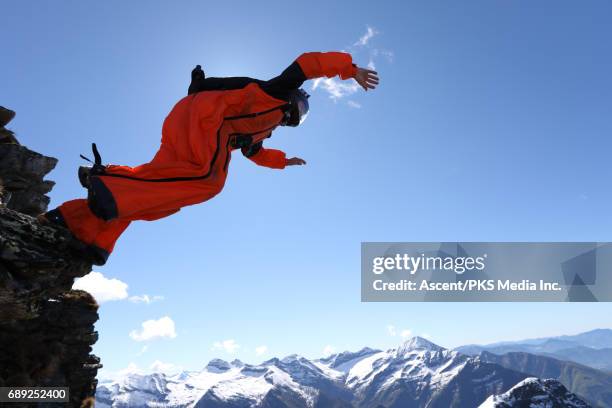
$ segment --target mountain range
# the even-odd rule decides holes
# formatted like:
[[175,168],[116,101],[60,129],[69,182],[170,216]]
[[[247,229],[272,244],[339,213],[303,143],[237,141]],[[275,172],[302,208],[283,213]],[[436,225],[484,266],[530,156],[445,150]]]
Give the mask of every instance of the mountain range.
[[597,329],[587,332],[570,336],[562,336],[497,343],[486,345],[467,345],[456,348],[460,353],[471,355],[477,355],[483,351],[487,351],[499,355],[511,352],[522,352],[547,356],[575,362],[601,370],[612,371],[612,329]]
[[[423,338],[413,337],[398,347],[384,351],[368,348],[353,352],[345,352],[312,361],[294,354],[282,359],[274,358],[257,365],[249,365],[236,360],[231,362],[215,359],[200,371],[187,371],[173,375],[158,373],[148,375],[130,374],[113,381],[99,383],[96,395],[96,407],[143,407],[147,406],[225,408],[300,408],[304,407],[319,408],[430,408],[477,407],[483,404],[504,401],[506,394],[526,387],[536,390],[535,386],[525,380],[531,377],[548,378],[556,382],[541,383],[543,389],[558,390],[557,383],[567,391],[567,397],[584,404],[576,407],[612,407],[612,395],[605,393],[612,383],[612,375],[571,362],[563,362],[550,357],[535,355],[507,357],[485,352],[474,356],[441,347]],[[544,391],[533,391],[534,398],[544,401],[548,398],[554,408],[555,392],[547,397]],[[487,405],[491,407],[503,407],[515,405]],[[492,395],[498,399],[490,402]]]

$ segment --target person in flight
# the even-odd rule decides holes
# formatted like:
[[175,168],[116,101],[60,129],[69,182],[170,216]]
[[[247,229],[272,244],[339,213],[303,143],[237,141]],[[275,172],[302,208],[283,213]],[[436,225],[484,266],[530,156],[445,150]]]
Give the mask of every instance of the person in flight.
[[150,162],[134,167],[119,165],[103,165],[94,143],[93,147],[95,159],[94,166],[79,168],[79,179],[88,192],[87,198],[70,200],[38,217],[41,223],[55,223],[68,228],[85,246],[85,254],[94,264],[103,265],[112,251],[117,240],[133,220],[156,220],[178,212],[182,207],[205,202],[221,192],[225,183],[232,152],[239,149],[243,155],[258,165],[276,169],[305,164],[303,159],[296,157],[287,158],[284,152],[263,145],[278,126],[296,127],[303,122],[309,111],[308,95],[301,87],[306,80],[323,77],[339,77],[344,80],[354,79],[365,91],[377,87],[379,79],[375,71],[359,67],[353,63],[351,55],[343,52],[308,52],[301,55],[277,77],[265,81],[247,77],[206,78],[199,64],[192,72],[188,95],[177,102],[164,121],[160,148]]

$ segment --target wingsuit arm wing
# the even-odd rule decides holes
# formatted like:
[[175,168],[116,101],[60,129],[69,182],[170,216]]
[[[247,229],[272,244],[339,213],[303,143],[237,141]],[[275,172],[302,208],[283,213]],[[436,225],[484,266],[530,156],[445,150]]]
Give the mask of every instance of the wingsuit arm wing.
[[354,77],[357,71],[357,67],[352,61],[352,57],[350,54],[341,52],[308,52],[301,55],[288,67],[278,76],[268,81],[269,87],[288,90],[300,88],[304,81],[321,77],[333,77],[338,75],[343,79],[348,79]]
[[312,79],[324,76],[330,78],[338,75],[344,80],[354,77],[357,71],[357,66],[353,64],[351,54],[340,52],[310,52],[305,53],[298,57],[297,61],[307,79]]
[[357,66],[353,63],[351,54],[340,52],[308,52],[301,55],[278,76],[267,81],[262,81],[248,77],[229,77],[225,78],[207,77],[199,65],[191,72],[191,82],[188,90],[188,94],[212,90],[225,90],[240,89],[253,82],[257,83],[273,95],[281,96],[292,90],[300,87],[304,81],[321,77],[332,77],[339,75],[343,80],[355,77]]
[[207,78],[194,78],[193,77],[188,89],[188,95],[204,91],[232,90],[244,88],[244,87],[253,82],[262,82],[255,79],[247,77],[224,77],[220,78],[214,77],[209,77]]
[[284,169],[286,165],[286,154],[280,150],[263,148],[263,142],[259,142],[241,149],[243,155],[258,165],[275,169]]

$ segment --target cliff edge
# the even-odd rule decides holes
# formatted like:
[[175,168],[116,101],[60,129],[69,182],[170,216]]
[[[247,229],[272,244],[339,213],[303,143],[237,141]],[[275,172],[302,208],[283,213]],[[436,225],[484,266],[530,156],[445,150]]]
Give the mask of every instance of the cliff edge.
[[32,151],[15,142],[0,142],[0,177],[2,184],[0,190],[0,387],[59,386],[69,387],[70,407],[92,407],[97,383],[96,378],[97,371],[101,366],[99,358],[90,353],[98,336],[93,324],[98,320],[97,303],[88,292],[71,289],[74,279],[85,275],[91,271],[91,264],[80,257],[79,244],[68,231],[60,227],[40,225],[33,216],[45,211],[49,202],[47,194],[55,183],[43,179],[56,165],[57,160]]

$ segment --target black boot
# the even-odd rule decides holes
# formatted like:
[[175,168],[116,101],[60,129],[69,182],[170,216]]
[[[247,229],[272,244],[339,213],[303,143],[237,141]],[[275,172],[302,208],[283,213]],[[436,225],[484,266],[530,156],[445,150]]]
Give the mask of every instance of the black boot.
[[[87,244],[81,241],[73,235],[74,240],[69,243],[70,247],[79,253],[82,258],[91,263],[98,266],[101,266],[105,264],[110,254],[102,248],[92,244]],[[40,223],[44,225],[53,224],[64,228],[69,229],[59,209],[54,209],[38,216],[37,218]]]
[[81,184],[84,188],[89,189],[91,185],[91,176],[97,176],[105,174],[105,166],[102,164],[100,155],[95,144],[96,143],[92,143],[92,149],[94,157],[94,162],[90,159],[83,155],[80,155],[82,158],[92,163],[92,166],[80,166],[78,169],[78,178]]
[[68,229],[68,227],[60,211],[56,208],[45,213],[41,214],[37,217],[38,221],[42,224],[54,224],[62,227]]
[[204,80],[205,78],[205,74],[201,67],[201,65],[197,65],[192,71],[191,73],[191,77],[192,81],[197,80]]
[[199,91],[203,86],[205,82],[205,74],[200,65],[197,65],[191,72],[191,81],[188,90],[188,96]]

